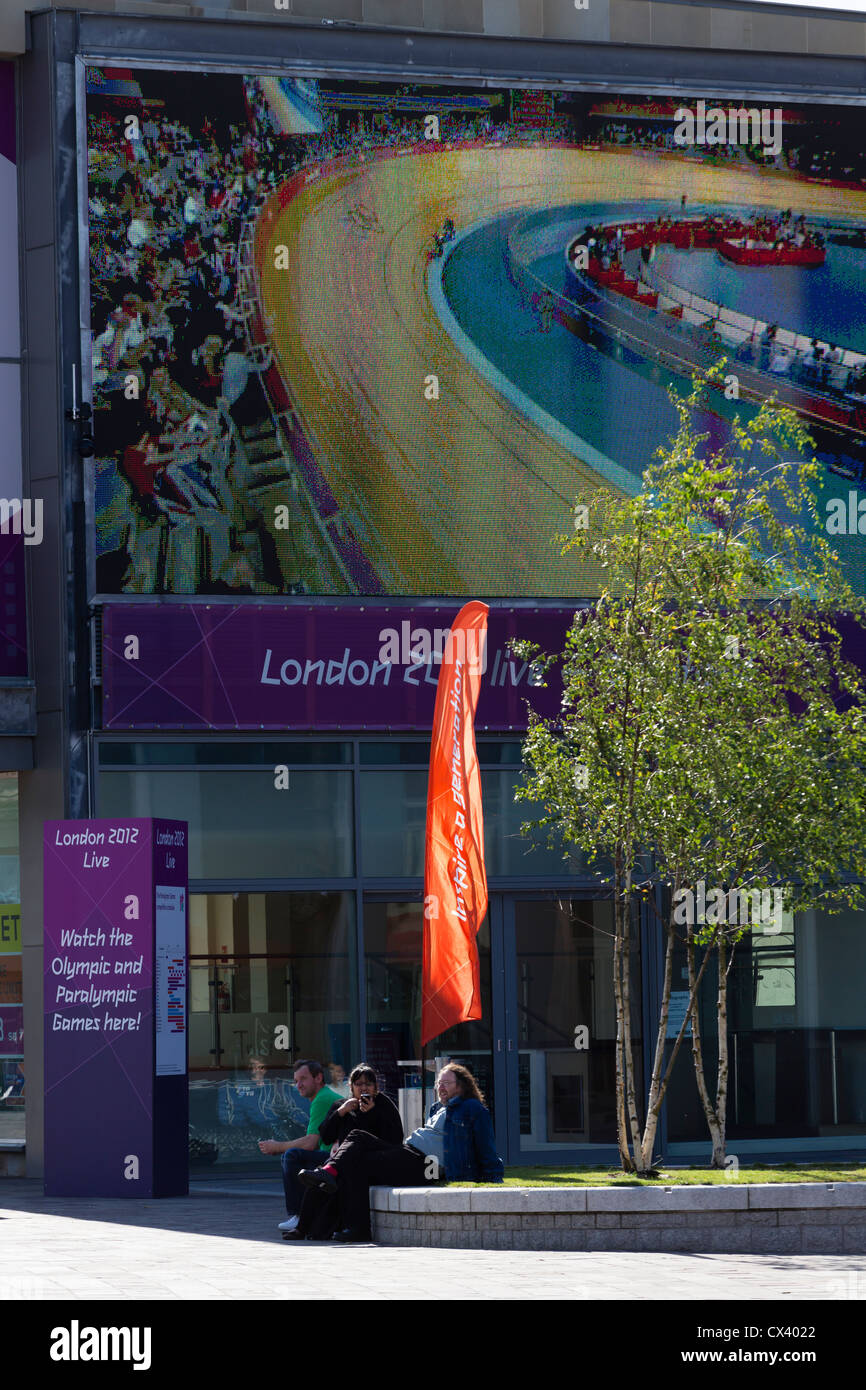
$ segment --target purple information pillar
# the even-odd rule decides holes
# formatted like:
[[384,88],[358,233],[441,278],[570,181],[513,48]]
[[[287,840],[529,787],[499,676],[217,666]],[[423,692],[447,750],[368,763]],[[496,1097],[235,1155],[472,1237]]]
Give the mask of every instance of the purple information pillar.
[[188,1083],[187,1079],[188,947],[187,823],[155,819],[101,820],[46,822],[44,873],[45,1003],[45,1194],[51,1196],[175,1196],[188,1192]]

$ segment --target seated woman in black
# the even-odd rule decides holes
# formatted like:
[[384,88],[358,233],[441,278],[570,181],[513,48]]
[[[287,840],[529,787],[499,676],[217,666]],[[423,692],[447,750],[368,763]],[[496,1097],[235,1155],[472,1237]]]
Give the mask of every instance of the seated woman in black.
[[[378,1091],[375,1071],[367,1063],[360,1063],[349,1075],[350,1097],[341,1103],[333,1105],[318,1130],[322,1147],[330,1144],[335,1151],[351,1131],[362,1130],[384,1145],[400,1146],[403,1140],[403,1127],[397,1108],[387,1095]],[[326,1240],[345,1225],[338,1196],[317,1190],[308,1190],[304,1195],[297,1227],[292,1231],[284,1233],[284,1238],[291,1240],[309,1239]]]

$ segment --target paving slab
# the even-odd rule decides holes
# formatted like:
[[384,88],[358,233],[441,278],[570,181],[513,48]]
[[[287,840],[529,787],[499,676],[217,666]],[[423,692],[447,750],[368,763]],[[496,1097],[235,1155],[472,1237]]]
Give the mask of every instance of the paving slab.
[[[218,1194],[205,1183],[189,1197],[161,1201],[45,1199],[40,1185],[21,1179],[0,1182],[0,1244],[3,1250],[0,1300],[120,1300],[136,1302],[198,1298],[245,1301],[392,1299],[397,1300],[610,1300],[863,1299],[866,1295],[866,1256],[799,1254],[739,1255],[479,1248],[401,1247],[282,1241],[276,1226],[283,1216],[279,1194]],[[499,1237],[492,1229],[477,1235]]]

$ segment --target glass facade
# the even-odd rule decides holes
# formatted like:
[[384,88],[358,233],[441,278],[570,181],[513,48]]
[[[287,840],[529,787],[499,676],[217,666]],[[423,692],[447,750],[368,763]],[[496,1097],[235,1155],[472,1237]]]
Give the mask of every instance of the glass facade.
[[[420,1030],[422,976],[421,963],[423,914],[422,902],[376,899],[364,901],[366,1026],[365,1031],[365,1057],[376,1068],[381,1083],[398,1103],[407,1132],[423,1122]],[[461,1024],[442,1034],[428,1050],[433,1070],[436,1057],[458,1059],[472,1070],[491,1109],[495,1110],[491,1016],[491,937],[489,916],[479,930],[478,939],[482,1008],[482,1020]],[[427,1090],[427,1104],[432,1097]]]
[[306,892],[190,894],[190,1156],[199,1163],[257,1164],[263,1161],[257,1147],[258,1139],[291,1139],[305,1132],[310,1107],[293,1086],[291,1062],[299,1057],[320,1058],[331,1081],[341,1082],[358,1056],[355,901],[353,893]]
[[[828,1142],[834,1148],[847,1137],[866,1134],[866,1010],[861,983],[866,971],[866,938],[861,911],[830,914],[815,911],[798,915],[788,930],[776,933],[757,927],[736,947],[729,982],[728,1023],[729,1055],[728,1132],[730,1143],[767,1141],[781,1135],[791,1139]],[[668,1108],[668,1133],[672,1142],[703,1142],[706,1127],[695,1088],[691,1052],[679,1056]],[[718,1062],[717,973],[711,961],[702,989],[700,1016],[712,1095]],[[675,978],[685,980],[685,958],[675,963]]]
[[[521,1106],[519,1130],[521,1152],[569,1148],[577,1144],[616,1144],[615,1089],[616,1022],[612,986],[613,948],[613,914],[611,902],[574,899],[519,901],[514,904],[516,937],[518,1048]],[[632,1025],[635,1045],[636,1077],[640,1079],[640,944],[635,940],[631,957]]]
[[[255,770],[201,770],[149,772],[114,772],[102,774],[100,793],[101,814],[149,817],[169,814],[190,824],[190,879],[315,877],[338,878],[353,875],[351,777],[347,772],[329,769],[293,768],[281,778],[271,766]],[[276,785],[285,779],[289,786]]]
[[[361,850],[365,877],[423,877],[427,789],[427,768],[414,770],[362,770],[359,777]],[[561,850],[549,849],[539,835],[524,837],[519,828],[539,811],[528,803],[514,801],[514,794],[520,775],[518,769],[482,769],[481,778],[485,831],[485,855],[488,877],[503,876],[520,877],[574,873],[580,862],[575,856],[564,862]]]
[[[370,740],[279,743],[228,741],[103,742],[99,747],[98,815],[186,817],[190,828],[190,1037],[191,1157],[194,1167],[263,1165],[258,1138],[291,1138],[304,1131],[309,1106],[292,1084],[291,1060],[308,1055],[322,1060],[332,1084],[339,1085],[360,1056],[371,1062],[411,1130],[422,1119],[421,1002],[422,885],[429,745],[425,740]],[[500,739],[480,742],[488,880],[574,882],[579,864],[535,837],[519,833],[535,808],[513,800],[520,773],[520,744]],[[484,1017],[450,1030],[427,1049],[428,1069],[445,1057],[459,1058],[472,1068],[490,1104],[495,1107],[497,1070],[494,1059],[492,965],[494,937],[502,975],[502,895],[490,888],[496,923],[487,918],[478,936]]]
[[[98,815],[185,817],[190,827],[191,1016],[190,1021],[191,1159],[195,1168],[265,1166],[257,1140],[292,1138],[306,1128],[308,1105],[293,1086],[291,1061],[316,1056],[338,1090],[354,1062],[366,1057],[412,1129],[422,1117],[421,987],[422,897],[428,742],[380,738],[301,741],[105,741],[99,746]],[[520,777],[520,744],[503,739],[479,739],[490,910],[478,936],[484,1016],[450,1031],[427,1047],[427,1068],[448,1057],[470,1065],[491,1105],[500,1151],[510,1163],[615,1160],[615,1022],[612,993],[611,901],[580,859],[519,830],[535,809],[513,799]],[[866,971],[864,915],[806,913],[773,934],[756,930],[737,947],[729,983],[730,1144],[778,1154],[792,1144],[812,1150],[854,1147],[866,1130],[866,1008],[857,984]],[[707,1133],[694,1082],[690,1049],[685,1046],[676,1064],[667,1102],[663,1144],[706,1157]],[[646,1072],[644,1010],[657,993],[658,946],[643,926],[632,947],[632,1024],[639,1095]],[[700,1008],[710,1085],[717,1062],[715,975],[707,970]],[[7,895],[16,891],[11,834],[3,830],[0,867]],[[685,957],[674,964],[674,1009],[686,986]]]

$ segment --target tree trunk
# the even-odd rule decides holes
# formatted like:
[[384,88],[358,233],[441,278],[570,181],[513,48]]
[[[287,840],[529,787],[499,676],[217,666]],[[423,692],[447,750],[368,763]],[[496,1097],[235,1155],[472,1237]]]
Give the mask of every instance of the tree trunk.
[[[697,1013],[697,994],[710,957],[708,951],[697,975],[691,968],[689,983],[689,1005],[677,1035],[663,1075],[662,1071],[667,1035],[667,1028],[672,978],[672,964],[675,936],[673,921],[669,919],[667,926],[668,940],[666,954],[664,983],[652,1078],[649,1095],[647,1129],[651,1127],[653,1136],[670,1080],[689,1022]],[[690,966],[694,965],[694,956],[692,951]]]
[[732,965],[735,947],[732,943],[729,959],[725,937],[721,933],[718,945],[718,969],[719,973],[717,1006],[719,1053],[717,1091],[715,1108],[719,1135],[718,1146],[714,1137],[713,1166],[723,1169],[726,1165],[726,1128],[729,1070],[729,1052],[727,1028],[728,976]]
[[[654,1145],[660,1113],[672,1072],[690,1017],[696,1013],[696,995],[709,959],[709,953],[695,976],[693,944],[690,965],[690,996],[689,1009],[677,1036],[666,1067],[664,1062],[672,980],[673,955],[676,938],[672,921],[668,920],[663,987],[652,1072],[648,1092],[646,1121],[642,1130],[638,1118],[635,1092],[633,1054],[631,1046],[630,985],[627,972],[630,957],[629,948],[630,876],[622,871],[618,860],[615,867],[614,919],[614,989],[617,1025],[616,1058],[616,1095],[617,1139],[623,1170],[645,1176],[651,1174]],[[707,1103],[712,1114],[712,1106],[707,1096]]]
[[[712,1167],[724,1167],[724,1131],[720,1128],[717,1110],[711,1100],[706,1082],[698,1001],[695,965],[695,937],[691,924],[687,932],[687,954],[690,995],[695,999],[692,1015],[692,1054],[697,1088],[708,1126],[712,1145]],[[721,1054],[722,1038],[719,1034],[719,1060],[721,1069]],[[722,977],[720,960],[720,985]],[[708,955],[711,948],[707,947]]]
[[625,1035],[622,984],[622,922],[623,918],[619,863],[615,868],[614,912],[613,978],[616,1018],[616,1099],[617,1139],[622,1169],[626,1172],[633,1172],[634,1165],[631,1158],[626,1117],[626,1086],[627,1058],[624,1048]]
[[674,935],[669,926],[667,933],[663,978],[663,985],[657,1035],[647,1102],[647,1119],[641,1154],[645,1171],[649,1171],[652,1163],[652,1152],[665,1090],[662,1079],[672,981],[673,956],[675,941]]
[[630,979],[631,909],[631,874],[629,870],[625,877],[625,892],[622,907],[622,940],[621,963],[623,1022],[623,1049],[625,1061],[625,1098],[635,1164],[639,1172],[645,1171],[651,1166],[652,1152],[652,1140],[650,1140],[650,1155],[647,1161],[645,1156],[646,1134],[642,1136],[638,1117],[634,1071],[634,1051],[632,1042]]

